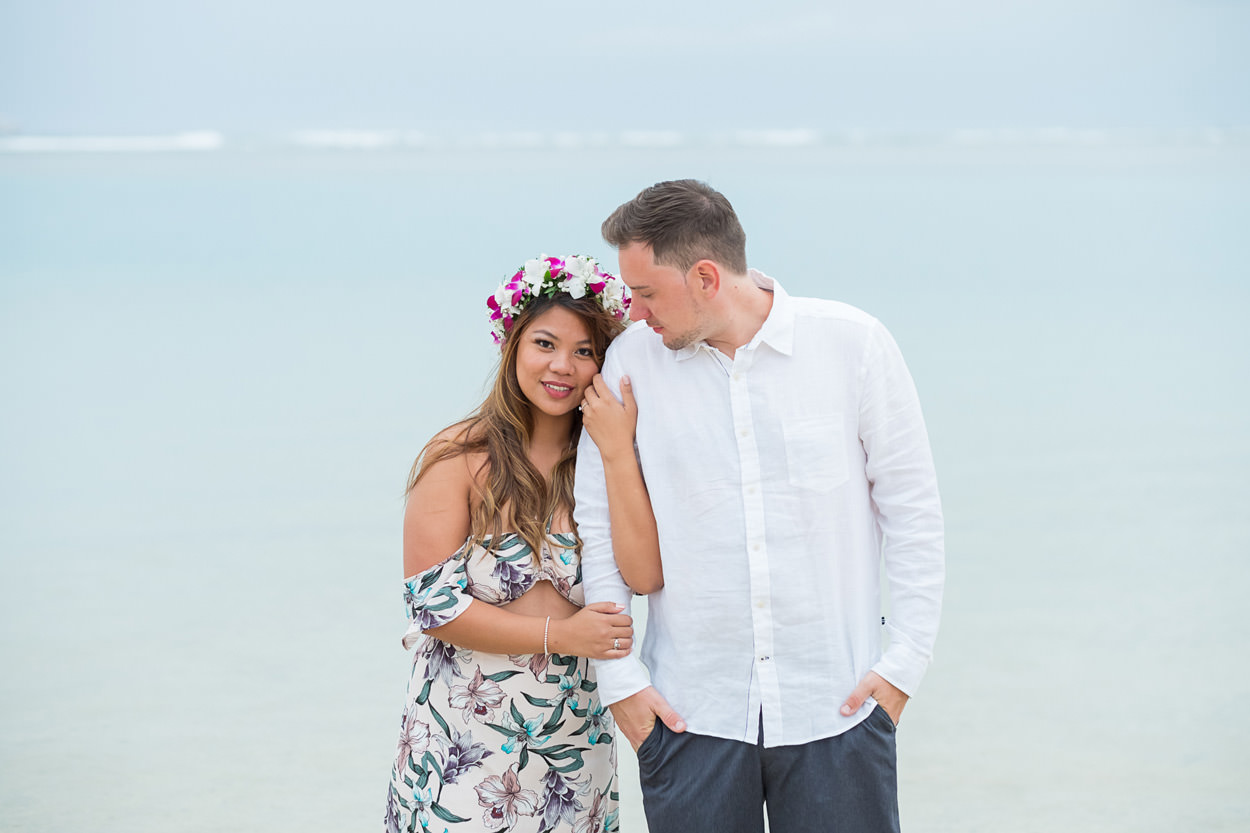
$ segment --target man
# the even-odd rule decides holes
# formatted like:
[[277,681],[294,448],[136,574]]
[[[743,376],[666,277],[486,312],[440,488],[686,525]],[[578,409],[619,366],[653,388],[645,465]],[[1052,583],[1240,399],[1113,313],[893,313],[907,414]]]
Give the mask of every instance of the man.
[[[628,375],[638,407],[637,452],[656,516],[664,586],[651,596],[643,657],[595,662],[600,694],[638,755],[644,804],[651,833],[762,831],[765,805],[772,833],[815,830],[898,831],[894,731],[929,662],[938,622],[944,570],[941,511],[927,435],[912,381],[894,341],[878,320],[844,303],[788,296],[777,282],[746,266],[744,231],[727,199],[703,183],[686,180],[656,184],[616,210],[603,224],[604,239],[619,249],[620,274],[631,290],[633,325],[611,346],[601,373],[614,392]],[[588,601],[628,602],[630,592],[614,563],[602,458],[584,433],[577,456],[576,507]],[[889,585],[889,618],[883,617],[879,579],[882,560]]]

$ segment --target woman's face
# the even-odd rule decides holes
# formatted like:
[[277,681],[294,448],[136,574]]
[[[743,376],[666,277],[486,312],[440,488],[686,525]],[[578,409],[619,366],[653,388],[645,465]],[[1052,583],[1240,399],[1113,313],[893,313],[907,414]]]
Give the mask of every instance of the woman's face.
[[533,320],[522,334],[516,355],[516,373],[521,390],[530,403],[540,412],[553,416],[565,416],[581,404],[586,389],[599,368],[594,359],[589,332],[582,318],[566,308],[554,306]]

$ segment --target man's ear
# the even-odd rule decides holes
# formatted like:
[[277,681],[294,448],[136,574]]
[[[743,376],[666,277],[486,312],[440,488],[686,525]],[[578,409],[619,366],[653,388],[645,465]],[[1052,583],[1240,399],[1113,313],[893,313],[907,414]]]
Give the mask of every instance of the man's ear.
[[721,271],[719,266],[715,261],[704,259],[697,262],[691,269],[691,280],[696,291],[708,298],[714,297],[721,287]]

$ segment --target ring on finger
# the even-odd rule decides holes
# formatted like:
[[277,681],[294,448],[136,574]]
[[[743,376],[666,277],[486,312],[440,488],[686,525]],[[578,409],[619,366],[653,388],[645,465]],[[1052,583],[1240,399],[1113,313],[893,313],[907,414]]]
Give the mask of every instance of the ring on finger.
[[613,650],[620,650],[619,638],[613,638]]

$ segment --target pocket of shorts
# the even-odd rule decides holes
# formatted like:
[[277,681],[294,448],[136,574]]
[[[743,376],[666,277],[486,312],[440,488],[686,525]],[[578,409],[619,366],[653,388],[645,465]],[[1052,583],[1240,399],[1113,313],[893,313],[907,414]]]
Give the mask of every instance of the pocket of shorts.
[[870,719],[880,714],[879,720],[883,722],[888,731],[892,734],[897,731],[897,726],[886,710],[878,704],[870,715]]
[[849,476],[847,461],[844,449],[843,418],[841,414],[831,413],[784,423],[783,427],[789,483],[796,487],[823,492],[831,490],[845,482]]
[[649,757],[656,751],[655,748],[659,743],[659,737],[664,727],[663,722],[657,718],[651,730],[641,743],[636,751],[636,756],[640,762]]

